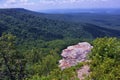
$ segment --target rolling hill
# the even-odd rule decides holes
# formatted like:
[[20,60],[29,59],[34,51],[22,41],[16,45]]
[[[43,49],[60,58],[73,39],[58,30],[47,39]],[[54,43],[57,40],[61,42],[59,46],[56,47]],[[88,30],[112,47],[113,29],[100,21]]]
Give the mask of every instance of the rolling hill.
[[120,30],[120,21],[119,23],[120,17],[120,13],[119,12],[113,13],[102,13],[88,12],[78,12],[74,13],[69,13],[59,14],[61,13],[53,14],[54,13],[50,14],[46,15],[48,14],[41,15],[49,19],[57,20],[62,21],[72,22],[81,23],[81,22],[84,23],[88,23],[96,25],[107,28],[118,30]]
[[[119,30],[115,30],[106,28],[99,26],[98,26],[94,24],[82,22],[76,23],[72,21],[73,22],[70,22],[66,20],[59,20],[59,19],[60,18],[54,16],[55,19],[52,18],[50,14],[45,14],[31,11],[20,8],[15,8],[13,9],[0,9],[0,35],[5,32],[6,33],[11,33],[17,36],[18,38],[23,39],[34,39],[51,40],[57,39],[70,38],[85,38],[92,39],[98,37],[102,37],[106,36],[113,37],[118,37],[120,36],[120,32]],[[62,19],[64,19],[64,17],[62,16],[59,17]]]

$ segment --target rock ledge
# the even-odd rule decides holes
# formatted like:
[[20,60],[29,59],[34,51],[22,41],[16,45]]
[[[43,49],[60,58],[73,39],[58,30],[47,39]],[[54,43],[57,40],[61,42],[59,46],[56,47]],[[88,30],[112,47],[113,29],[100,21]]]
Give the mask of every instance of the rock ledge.
[[[62,69],[61,70],[68,68],[72,66],[74,66],[81,62],[86,62],[87,60],[87,54],[89,54],[90,53],[92,48],[94,47],[92,46],[87,42],[81,42],[83,43],[79,43],[76,45],[71,46],[67,47],[68,48],[63,50],[61,56],[64,58],[59,61],[60,65],[58,66]],[[83,75],[88,75],[89,73],[89,66],[87,65],[85,65],[77,71],[78,75],[78,78],[81,80],[85,79],[84,78]]]

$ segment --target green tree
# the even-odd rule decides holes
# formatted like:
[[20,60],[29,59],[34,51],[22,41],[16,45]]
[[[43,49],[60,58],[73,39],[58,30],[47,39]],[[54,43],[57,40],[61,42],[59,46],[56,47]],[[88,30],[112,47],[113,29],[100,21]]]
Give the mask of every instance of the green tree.
[[24,72],[25,64],[24,57],[16,50],[15,43],[15,36],[14,36],[10,34],[3,34],[1,38],[0,36],[0,79],[9,80],[21,80],[24,76]]
[[99,80],[120,80],[120,70],[118,70],[118,69],[120,65],[119,62],[120,64],[120,40],[119,40],[116,38],[99,38],[93,41],[93,43],[94,48],[93,48],[91,53],[90,56],[91,62],[90,66],[91,68],[91,72],[92,72],[90,76],[90,79]]

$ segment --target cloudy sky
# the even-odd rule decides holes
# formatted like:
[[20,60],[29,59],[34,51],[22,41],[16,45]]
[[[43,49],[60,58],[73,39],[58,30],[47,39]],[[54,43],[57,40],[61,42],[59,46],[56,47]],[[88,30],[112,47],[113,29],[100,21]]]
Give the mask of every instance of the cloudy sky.
[[76,9],[81,8],[120,8],[120,0],[0,0],[0,8],[24,8],[32,10],[40,10],[55,9],[69,9],[78,8]]

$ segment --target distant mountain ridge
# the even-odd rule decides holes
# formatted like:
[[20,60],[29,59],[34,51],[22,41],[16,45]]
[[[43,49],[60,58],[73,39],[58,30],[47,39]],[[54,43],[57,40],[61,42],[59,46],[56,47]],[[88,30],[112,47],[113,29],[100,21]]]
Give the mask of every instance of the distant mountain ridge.
[[69,22],[82,23],[80,22],[84,23],[88,23],[100,26],[106,28],[115,29],[116,30],[120,30],[120,21],[119,23],[120,19],[120,10],[118,9],[116,10],[114,10],[114,11],[110,13],[100,12],[92,13],[94,12],[86,13],[88,12],[84,13],[77,12],[73,13],[64,13],[60,14],[62,13],[47,14],[41,15],[49,19],[63,21]]
[[[119,37],[120,35],[120,31],[118,30],[114,30],[100,27],[93,24],[83,23],[78,23],[62,21],[50,19],[46,17],[45,18],[46,14],[35,12],[23,9],[18,9],[19,8],[15,9],[0,9],[0,35],[5,32],[7,33],[11,33],[15,35],[19,38],[24,40],[25,39],[34,39],[51,40],[57,39],[70,38],[86,38],[90,39],[92,38],[108,36],[111,37]],[[46,15],[49,16],[49,14]]]
[[78,13],[100,13],[113,14],[120,14],[120,9],[118,8],[97,8],[99,9],[95,8],[97,9],[55,9],[41,10],[37,12],[41,12],[45,13],[58,14],[65,14]]

